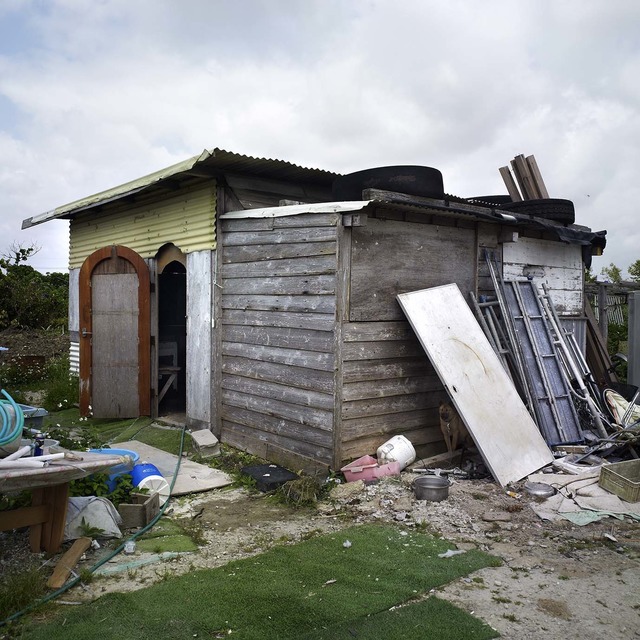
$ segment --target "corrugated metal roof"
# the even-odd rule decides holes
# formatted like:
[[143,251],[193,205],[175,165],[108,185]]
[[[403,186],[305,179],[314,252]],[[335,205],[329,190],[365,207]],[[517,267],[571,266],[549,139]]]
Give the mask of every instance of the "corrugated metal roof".
[[39,215],[25,219],[21,225],[24,229],[58,218],[71,218],[76,213],[121,199],[161,185],[169,179],[173,181],[185,178],[201,178],[221,176],[227,173],[241,173],[290,181],[304,181],[329,186],[338,174],[318,169],[305,168],[286,161],[251,157],[216,148],[211,151],[205,150],[199,155],[156,172],[110,189],[56,208]]

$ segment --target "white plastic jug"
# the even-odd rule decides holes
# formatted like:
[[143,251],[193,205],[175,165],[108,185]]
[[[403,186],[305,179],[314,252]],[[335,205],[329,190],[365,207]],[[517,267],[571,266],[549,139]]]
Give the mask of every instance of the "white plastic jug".
[[410,441],[404,436],[400,435],[396,435],[389,440],[377,449],[377,456],[379,464],[385,464],[391,462],[398,462],[402,470],[416,459],[416,453],[414,448]]

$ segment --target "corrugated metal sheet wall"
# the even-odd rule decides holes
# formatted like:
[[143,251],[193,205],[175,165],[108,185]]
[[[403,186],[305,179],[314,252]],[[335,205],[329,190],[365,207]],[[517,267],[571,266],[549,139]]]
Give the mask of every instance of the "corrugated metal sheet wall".
[[80,213],[70,224],[70,268],[80,267],[85,259],[97,249],[113,244],[125,245],[138,253],[144,258],[153,257],[161,246],[171,241],[185,253],[215,249],[215,219],[216,197],[215,180],[205,187],[181,190],[163,200],[126,207],[121,205],[97,212]]
[[75,375],[79,375],[79,343],[75,342],[70,342],[69,354],[70,362],[69,373]]

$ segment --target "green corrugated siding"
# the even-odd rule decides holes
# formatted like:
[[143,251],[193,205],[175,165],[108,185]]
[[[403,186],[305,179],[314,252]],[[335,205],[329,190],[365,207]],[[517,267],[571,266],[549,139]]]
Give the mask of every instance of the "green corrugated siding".
[[85,259],[96,250],[112,244],[126,245],[144,258],[154,257],[161,246],[169,242],[174,244],[185,253],[216,248],[215,228],[216,184],[210,184],[203,188],[180,191],[159,201],[125,207],[120,205],[97,212],[80,213],[70,222],[70,268],[80,267]]

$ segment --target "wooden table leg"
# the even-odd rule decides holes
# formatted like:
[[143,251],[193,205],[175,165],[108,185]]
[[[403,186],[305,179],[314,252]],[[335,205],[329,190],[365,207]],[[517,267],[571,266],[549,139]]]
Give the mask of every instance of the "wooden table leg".
[[59,550],[64,538],[69,491],[69,482],[57,485],[32,490],[32,507],[48,506],[47,516],[45,520],[30,526],[30,545],[33,552],[45,551],[46,553],[53,554]]
[[[30,543],[31,552],[37,553],[41,551],[42,536],[44,527],[43,521],[36,524],[32,524],[29,531]],[[46,490],[42,489],[32,489],[32,499],[31,503],[34,508],[45,504],[44,495]],[[50,517],[50,513],[47,518],[48,520]]]
[[45,541],[44,550],[48,553],[54,554],[59,550],[64,539],[64,534],[69,494],[69,483],[64,483],[51,487],[49,490],[51,493],[52,516],[49,541]]

